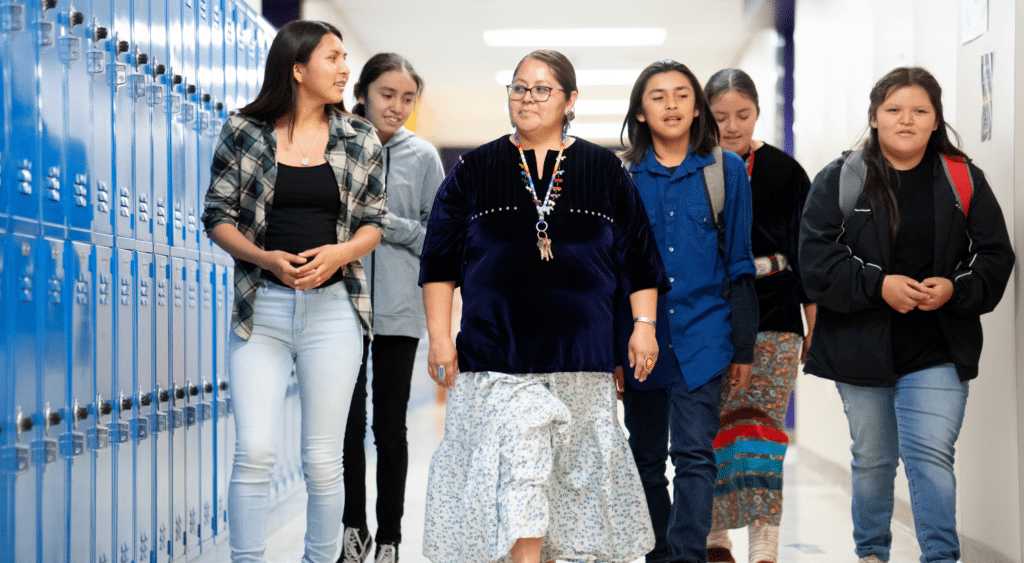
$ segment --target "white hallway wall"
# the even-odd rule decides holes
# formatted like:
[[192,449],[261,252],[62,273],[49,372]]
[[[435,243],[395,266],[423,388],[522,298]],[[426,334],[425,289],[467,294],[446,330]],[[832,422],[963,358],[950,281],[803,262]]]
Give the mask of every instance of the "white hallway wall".
[[[963,137],[963,148],[985,172],[999,200],[1018,250],[1024,242],[1024,211],[1014,197],[1015,181],[1024,176],[1024,123],[1015,101],[1024,99],[1024,86],[1015,76],[1016,61],[1024,60],[1024,16],[1012,0],[989,0],[989,32],[964,46],[959,42],[960,3],[956,0],[798,0],[796,18],[795,154],[812,178],[822,167],[858,142],[866,128],[869,91],[878,78],[896,66],[919,65],[929,69],[944,87],[943,102],[947,119]],[[1017,330],[1017,302],[1021,284],[1014,278],[997,310],[983,318],[985,345],[978,378],[971,383],[967,414],[957,447],[958,529],[963,540],[964,562],[1022,562],[1024,463],[1024,416],[1017,407],[1024,399],[1024,382],[1018,375],[1024,367],[1024,333]],[[797,413],[798,444],[848,472],[850,459],[848,426],[833,382],[806,375],[798,380]],[[985,52],[994,52],[993,102],[995,113],[992,141],[980,141],[981,104],[980,59]],[[909,492],[901,470],[897,485],[897,499],[909,504]]]

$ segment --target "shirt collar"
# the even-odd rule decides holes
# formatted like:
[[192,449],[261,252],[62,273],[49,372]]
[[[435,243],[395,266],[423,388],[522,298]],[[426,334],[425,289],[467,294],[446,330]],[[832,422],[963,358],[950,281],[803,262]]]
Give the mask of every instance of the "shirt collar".
[[666,176],[679,177],[690,174],[701,168],[715,162],[713,155],[699,155],[690,150],[685,158],[676,169],[674,173],[670,174],[664,165],[659,162],[656,157],[653,148],[649,148],[644,157],[640,162],[633,165],[629,168],[631,173],[644,172]]

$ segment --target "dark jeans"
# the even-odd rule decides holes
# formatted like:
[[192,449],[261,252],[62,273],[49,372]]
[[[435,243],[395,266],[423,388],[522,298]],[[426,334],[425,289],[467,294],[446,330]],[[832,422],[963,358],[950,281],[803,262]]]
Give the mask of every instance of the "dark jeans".
[[669,452],[675,468],[673,483],[673,499],[667,534],[671,562],[706,563],[707,537],[711,529],[714,489],[717,473],[713,442],[719,428],[722,376],[720,375],[698,388],[689,392],[683,384],[675,384],[671,390],[670,425],[670,443]]
[[[378,525],[376,543],[397,544],[401,542],[401,521],[404,511],[404,497],[408,463],[408,448],[406,418],[413,368],[419,339],[405,336],[376,335],[368,348],[372,351],[373,375],[372,382],[373,420],[372,427],[377,453],[377,496],[376,511]],[[343,454],[345,497],[343,523],[346,527],[367,529],[365,476],[366,466],[364,442],[366,423],[366,351],[353,394],[345,433]]]
[[672,504],[668,492],[668,479],[666,475],[668,452],[670,391],[666,389],[641,390],[632,388],[627,384],[623,395],[624,423],[629,432],[629,442],[643,486],[651,518],[656,545],[646,556],[646,562],[651,563],[668,561],[669,554],[666,536]]

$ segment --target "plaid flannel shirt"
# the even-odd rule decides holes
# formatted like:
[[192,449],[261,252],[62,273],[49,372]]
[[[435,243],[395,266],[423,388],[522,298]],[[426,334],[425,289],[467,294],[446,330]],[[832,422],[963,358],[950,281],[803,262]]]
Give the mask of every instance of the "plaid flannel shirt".
[[[205,207],[202,219],[207,233],[220,223],[233,224],[249,241],[264,249],[267,216],[272,206],[277,173],[275,129],[273,125],[236,115],[229,118],[222,129],[211,167],[211,182],[205,197]],[[369,225],[383,232],[386,225],[385,191],[381,144],[369,124],[332,110],[325,158],[333,169],[342,203],[337,225],[338,243],[348,241],[358,228]],[[261,267],[235,259],[235,298],[232,318],[234,331],[245,340],[251,335],[253,324],[252,318],[257,286],[261,283]],[[367,334],[372,335],[372,313],[367,281],[362,263],[358,260],[350,263],[343,280]]]

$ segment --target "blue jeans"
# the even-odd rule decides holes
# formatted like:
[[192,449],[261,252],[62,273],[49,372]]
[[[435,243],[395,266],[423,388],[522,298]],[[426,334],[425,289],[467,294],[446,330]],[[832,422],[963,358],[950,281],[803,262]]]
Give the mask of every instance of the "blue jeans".
[[909,484],[910,498],[922,563],[953,563],[959,559],[960,553],[955,517],[956,487],[954,472],[954,446],[961,428],[968,394],[968,382],[960,382],[953,364],[944,364],[901,376],[893,388],[863,387],[837,383],[849,423],[852,440],[852,515],[857,557],[875,555],[884,562],[889,559],[892,538],[890,528],[894,499],[894,480],[899,459],[903,459]]
[[227,505],[233,522],[230,541],[233,562],[259,563],[264,560],[266,529],[271,478],[276,459],[285,394],[294,370],[301,404],[301,458],[307,493],[307,528],[302,563],[334,563],[344,504],[342,469],[343,431],[361,360],[363,339],[361,324],[342,281],[321,289],[300,291],[266,282],[258,290],[254,311],[253,335],[246,341],[233,334],[230,353],[230,378],[237,439]]
[[713,441],[719,428],[722,374],[696,389],[690,392],[682,382],[676,383],[671,390],[670,421],[670,454],[675,470],[673,481],[673,499],[667,534],[670,562],[706,563],[707,537],[711,529],[715,481],[717,477],[717,468],[713,446]]
[[629,442],[644,489],[655,538],[655,547],[645,556],[646,563],[657,563],[668,561],[668,548],[666,537],[671,508],[666,469],[668,456],[670,389],[635,389],[627,384],[623,393],[624,423],[629,433]]

